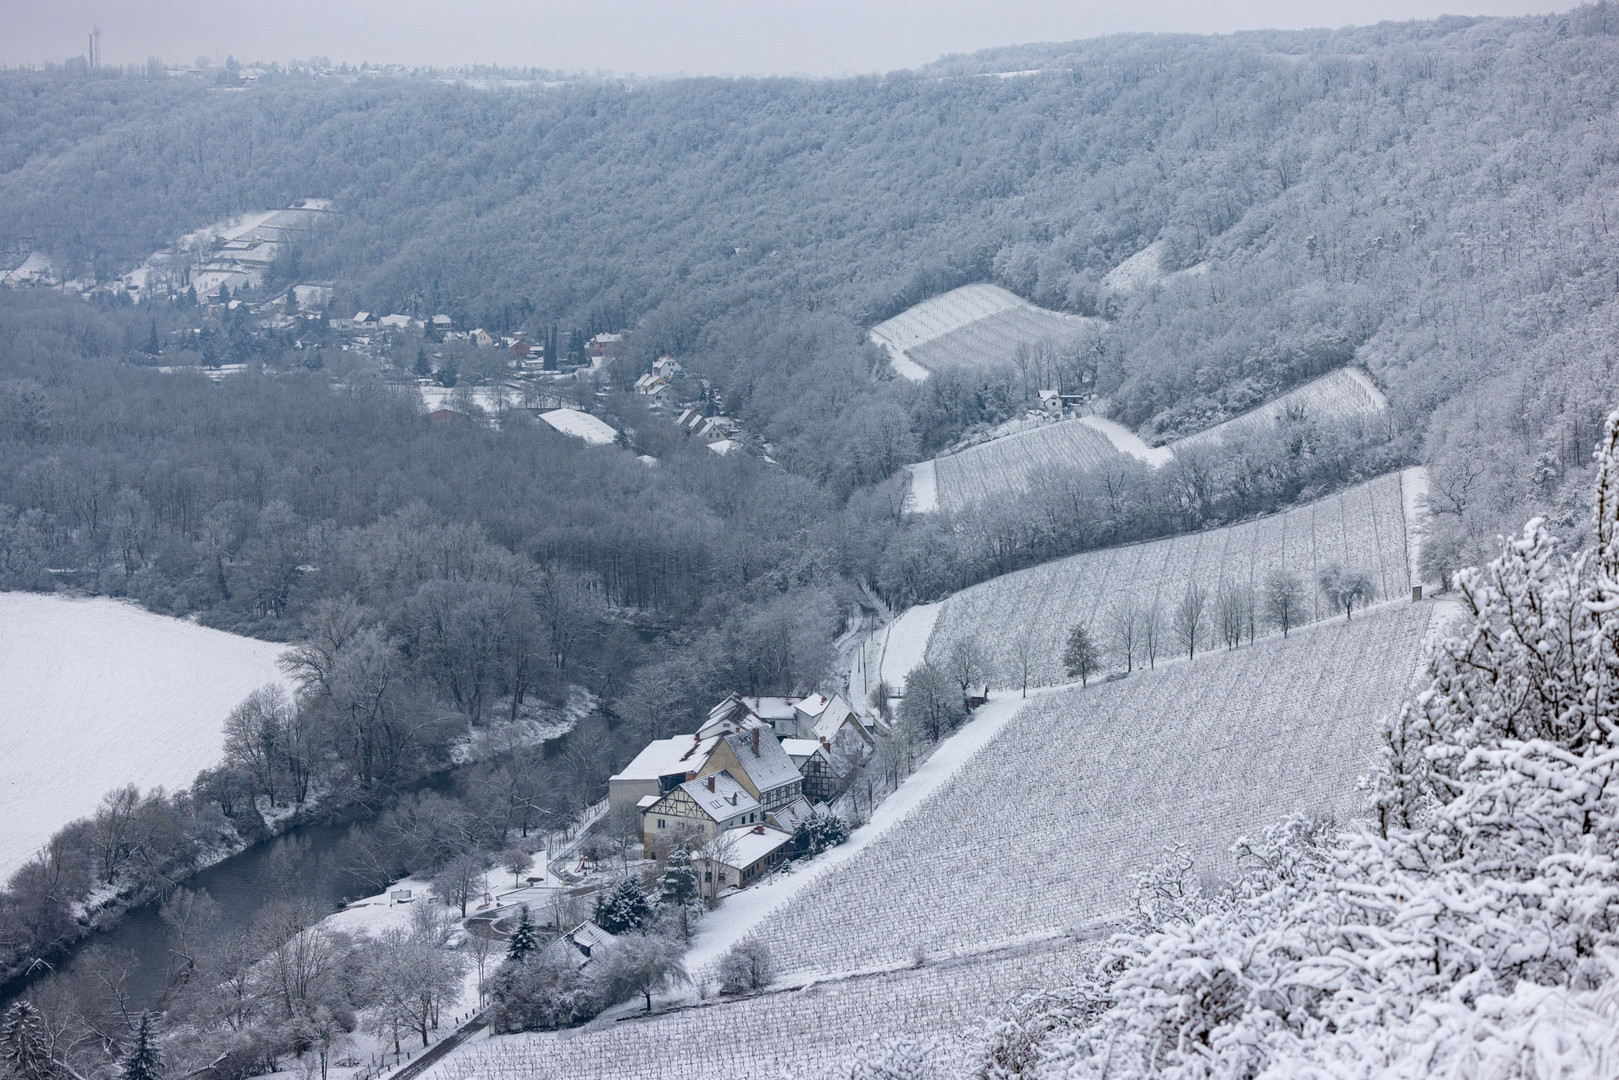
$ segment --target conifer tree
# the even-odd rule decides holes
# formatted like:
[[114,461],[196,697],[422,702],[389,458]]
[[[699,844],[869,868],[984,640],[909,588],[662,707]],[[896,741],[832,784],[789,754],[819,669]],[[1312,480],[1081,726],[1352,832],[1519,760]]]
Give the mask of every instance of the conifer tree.
[[507,959],[514,963],[521,963],[537,949],[538,945],[534,926],[528,905],[524,904],[521,909],[518,922],[509,938]]
[[8,1071],[27,1080],[41,1080],[52,1075],[52,1063],[45,1043],[41,1017],[37,1009],[27,1000],[19,1000],[8,1011],[0,1038],[0,1059]]
[[631,877],[624,877],[611,889],[600,895],[596,904],[593,921],[608,933],[619,934],[638,929],[646,923],[651,913],[649,901],[640,884]]
[[157,1036],[149,1013],[143,1012],[128,1054],[120,1062],[120,1080],[162,1080],[163,1066],[157,1042]]
[[660,878],[658,900],[659,907],[665,911],[678,912],[680,930],[683,938],[690,938],[690,914],[701,905],[701,897],[698,875],[693,865],[689,851],[678,848],[669,855],[664,873]]

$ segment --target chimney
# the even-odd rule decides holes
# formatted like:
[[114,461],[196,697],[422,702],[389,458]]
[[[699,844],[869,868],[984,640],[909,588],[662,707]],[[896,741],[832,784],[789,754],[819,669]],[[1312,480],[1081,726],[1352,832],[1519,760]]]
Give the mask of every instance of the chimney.
[[685,774],[684,780],[688,782],[697,778],[695,772],[688,770]]
[[714,792],[716,790],[715,777],[711,773],[707,778],[707,787],[710,792]]
[[755,757],[760,756],[759,730],[756,726],[752,731],[752,751]]

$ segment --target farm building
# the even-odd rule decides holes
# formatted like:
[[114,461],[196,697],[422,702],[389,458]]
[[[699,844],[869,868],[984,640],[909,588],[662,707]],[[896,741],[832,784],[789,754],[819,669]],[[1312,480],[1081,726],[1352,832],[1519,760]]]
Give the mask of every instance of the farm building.
[[715,772],[728,772],[768,811],[775,810],[802,794],[803,778],[776,738],[756,726],[745,733],[726,735],[716,744],[706,765],[698,773],[699,777]]
[[807,800],[817,803],[826,801],[832,796],[834,784],[831,756],[826,745],[815,739],[788,738],[781,741],[782,747],[803,778],[803,793]]

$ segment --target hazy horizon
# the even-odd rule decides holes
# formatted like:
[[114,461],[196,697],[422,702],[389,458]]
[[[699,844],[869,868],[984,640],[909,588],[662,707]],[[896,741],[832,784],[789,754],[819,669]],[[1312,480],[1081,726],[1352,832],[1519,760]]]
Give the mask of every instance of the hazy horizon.
[[1025,0],[994,5],[971,0],[869,4],[845,0],[815,0],[786,9],[747,0],[700,0],[677,5],[650,0],[606,0],[588,5],[512,0],[470,0],[449,10],[429,0],[349,0],[339,4],[292,0],[244,12],[201,0],[171,0],[140,8],[107,0],[0,0],[0,19],[9,29],[0,49],[0,65],[35,66],[84,55],[90,30],[100,27],[103,64],[141,63],[151,57],[180,65],[205,56],[215,64],[230,55],[243,62],[284,62],[321,56],[336,62],[456,67],[482,64],[646,76],[759,75],[836,76],[916,67],[946,55],[1009,45],[1074,40],[1127,32],[1224,33],[1245,30],[1335,27],[1453,15],[1491,16],[1538,14],[1548,8],[1544,0],[1472,0],[1464,11],[1448,0],[1260,0],[1256,2],[1149,0],[1125,10],[1096,1]]

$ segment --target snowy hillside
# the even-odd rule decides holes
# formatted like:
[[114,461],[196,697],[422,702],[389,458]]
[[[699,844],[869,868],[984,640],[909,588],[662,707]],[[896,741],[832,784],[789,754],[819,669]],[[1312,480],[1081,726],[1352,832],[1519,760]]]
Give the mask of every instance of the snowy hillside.
[[27,593],[0,593],[0,729],[5,753],[0,756],[0,880],[8,876],[63,824],[93,812],[106,790],[126,783],[173,788],[188,785],[199,771],[220,761],[223,719],[252,689],[284,679],[274,663],[285,647],[200,627],[109,599],[82,599]]
[[567,1059],[570,1078],[659,1078],[675,1069],[701,1075],[845,1078],[858,1047],[919,1038],[939,1075],[957,1075],[985,1020],[1025,993],[1070,980],[1095,959],[1086,940],[1128,908],[1133,877],[1181,841],[1208,873],[1229,873],[1231,842],[1294,810],[1343,816],[1361,809],[1355,779],[1371,769],[1376,722],[1397,706],[1410,683],[1436,605],[1390,605],[1349,622],[1324,624],[1252,646],[1160,666],[1121,682],[996,701],[924,766],[921,797],[886,811],[821,860],[734,897],[705,921],[688,962],[695,974],[743,933],[756,928],[770,946],[781,975],[771,992],[736,1002],[710,1001],[683,1011],[576,1032],[495,1037],[475,1042],[434,1071],[435,1080],[533,1080]]

